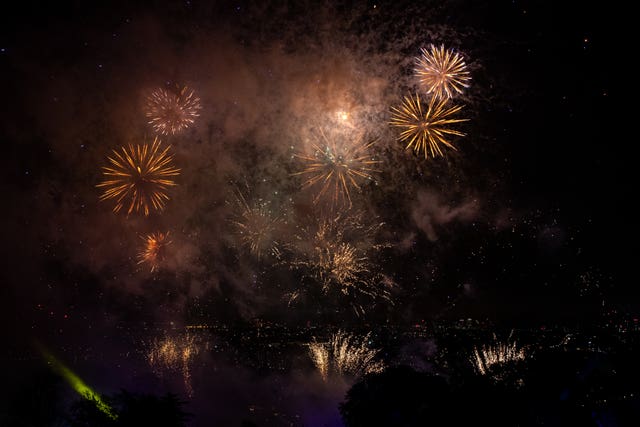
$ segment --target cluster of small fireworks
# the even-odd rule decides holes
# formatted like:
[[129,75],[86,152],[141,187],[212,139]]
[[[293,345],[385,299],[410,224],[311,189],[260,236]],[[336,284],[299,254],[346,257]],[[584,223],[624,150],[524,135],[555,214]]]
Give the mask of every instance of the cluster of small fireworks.
[[376,168],[380,161],[375,160],[369,150],[374,142],[357,141],[353,142],[346,140],[339,141],[335,139],[329,140],[321,129],[320,133],[322,140],[319,144],[312,144],[313,154],[296,154],[295,156],[304,163],[304,169],[294,174],[304,176],[305,180],[301,188],[317,187],[318,190],[312,202],[317,203],[327,197],[332,206],[352,206],[351,193],[353,189],[360,191],[362,182],[374,179],[372,173],[379,172]]
[[[374,180],[380,163],[372,153],[373,142],[357,137],[330,137],[320,128],[317,142],[311,145],[311,151],[294,155],[302,164],[301,170],[292,175],[302,177],[302,188],[316,188],[312,203],[327,202],[330,214],[310,228],[298,228],[303,232],[293,237],[294,243],[278,240],[282,218],[272,212],[269,202],[261,199],[250,203],[240,191],[236,196],[236,216],[230,220],[241,244],[257,259],[269,254],[280,260],[283,249],[293,248],[292,268],[301,269],[318,283],[325,294],[336,289],[343,295],[365,295],[389,300],[388,283],[374,263],[375,252],[383,246],[374,244],[374,235],[380,225],[364,226],[360,216],[334,214],[342,208],[353,208],[352,193],[361,191],[364,184]],[[455,117],[462,107],[456,105],[448,106],[447,101],[468,87],[470,77],[462,56],[451,50],[431,45],[416,61],[415,71],[422,87],[431,98],[427,104],[423,104],[418,94],[406,96],[400,106],[392,108],[391,125],[401,130],[398,139],[425,158],[443,156],[445,148],[456,150],[449,137],[465,135],[452,127],[467,120]],[[181,171],[173,166],[173,157],[156,136],[152,144],[130,145],[114,151],[103,171],[105,179],[96,186],[104,190],[99,200],[115,200],[114,212],[141,213],[147,216],[153,211],[162,211],[169,199],[168,191]],[[145,113],[156,132],[163,135],[173,135],[191,126],[200,113],[201,102],[192,89],[184,86],[175,91],[160,88],[151,93],[147,99]],[[159,268],[165,256],[166,247],[171,243],[167,233],[158,232],[145,236],[145,246],[138,256],[140,263],[148,264],[152,272]],[[350,122],[349,113],[341,110],[336,113],[340,122]],[[358,314],[365,312],[361,305],[353,304]],[[295,301],[301,293],[297,290],[288,301]],[[165,359],[169,361],[170,350],[167,346]]]
[[172,164],[173,157],[169,153],[169,147],[162,149],[160,140],[156,137],[151,145],[147,144],[124,147],[119,151],[113,150],[113,156],[108,157],[110,166],[103,167],[104,181],[96,186],[105,189],[99,200],[115,200],[114,212],[118,212],[126,205],[127,214],[142,212],[147,217],[152,210],[162,210],[169,197],[166,192],[169,187],[176,185],[172,178],[180,174],[180,169],[175,168]]
[[147,99],[146,108],[146,116],[150,119],[149,123],[154,127],[155,131],[164,135],[175,134],[190,126],[199,115],[201,108],[199,97],[195,96],[194,91],[185,86],[175,93],[164,89],[158,89],[152,92]]
[[146,263],[150,266],[151,272],[156,271],[166,257],[166,247],[172,243],[169,239],[169,233],[156,232],[148,235],[143,238],[144,242],[145,242],[143,250],[139,254],[139,260],[138,264]]
[[463,89],[469,87],[468,83],[471,79],[467,70],[464,60],[461,55],[450,49],[445,49],[444,44],[439,47],[431,44],[428,49],[421,48],[421,56],[416,58],[416,62],[415,72],[419,79],[421,86],[425,89],[427,93],[440,100],[454,97],[454,95],[463,93]]
[[421,56],[416,59],[415,73],[419,80],[420,85],[431,98],[427,104],[422,103],[418,94],[406,96],[400,106],[391,108],[391,118],[390,125],[401,129],[397,140],[406,143],[406,149],[412,149],[417,153],[423,152],[425,158],[432,157],[444,156],[443,147],[456,150],[454,145],[449,141],[449,136],[465,136],[465,134],[452,128],[451,126],[468,120],[453,117],[461,110],[463,106],[456,105],[448,106],[448,101],[456,95],[463,93],[463,89],[468,87],[471,79],[462,56],[450,49],[430,45],[428,49],[421,49]]
[[466,119],[451,118],[456,113],[461,110],[462,106],[455,106],[447,107],[447,99],[438,100],[432,96],[425,112],[418,93],[414,96],[405,96],[404,100],[399,108],[392,107],[392,119],[390,124],[402,130],[397,140],[406,142],[406,149],[412,148],[416,153],[423,152],[425,158],[443,156],[442,145],[455,150],[454,146],[447,140],[447,135],[465,136],[463,133],[448,127],[452,124],[466,121]]
[[362,337],[358,337],[341,331],[333,334],[328,343],[323,343],[313,342],[308,344],[309,352],[311,359],[325,381],[332,375],[344,376],[349,375],[353,377],[358,378],[370,373],[382,372],[385,367],[384,363],[376,358],[380,350],[368,348],[368,344],[370,337],[370,333]]
[[484,345],[480,348],[474,347],[470,360],[475,369],[479,374],[486,375],[491,372],[494,368],[514,362],[524,360],[526,356],[525,348],[519,347],[516,342],[499,342],[494,335],[494,343],[489,345]]
[[[362,223],[362,213],[322,218],[316,225],[300,229],[301,233],[295,237],[297,241],[295,246],[297,258],[291,262],[291,267],[297,269],[302,268],[312,278],[321,284],[323,292],[327,293],[334,289],[339,289],[341,293],[345,295],[364,294],[374,298],[389,298],[389,292],[381,274],[378,273],[371,259],[371,255],[386,245],[373,244],[376,232],[381,227],[381,223],[367,226]],[[361,315],[364,311],[361,305],[353,305],[356,312]]]
[[[176,185],[174,178],[180,174],[180,169],[173,166],[173,156],[169,152],[169,146],[162,148],[160,140],[156,136],[151,144],[129,145],[118,150],[112,150],[113,155],[108,157],[108,166],[103,167],[104,180],[96,186],[104,189],[99,200],[115,200],[113,211],[117,213],[125,208],[127,215],[136,212],[149,216],[152,211],[162,211],[169,199],[167,192],[169,188]],[[176,93],[161,89],[154,91],[147,99],[146,114],[155,130],[163,135],[176,133],[193,123],[201,108],[200,101],[193,91],[185,86]],[[145,247],[138,255],[139,263],[147,263],[153,273],[164,259],[166,246],[172,242],[168,240],[168,234],[157,232],[144,237]]]
[[167,371],[181,372],[183,379],[185,390],[190,398],[193,394],[193,389],[191,381],[191,373],[190,366],[194,357],[200,352],[200,347],[193,335],[185,334],[185,335],[174,337],[167,336],[161,339],[154,339],[150,346],[147,355],[147,360],[150,366],[156,375],[161,376]]
[[242,246],[248,248],[251,254],[258,258],[262,258],[267,253],[279,258],[280,253],[279,244],[276,238],[276,231],[282,222],[280,218],[271,211],[269,204],[265,201],[259,200],[255,203],[249,204],[244,196],[240,191],[236,191],[235,200],[237,214],[231,221],[238,236]]

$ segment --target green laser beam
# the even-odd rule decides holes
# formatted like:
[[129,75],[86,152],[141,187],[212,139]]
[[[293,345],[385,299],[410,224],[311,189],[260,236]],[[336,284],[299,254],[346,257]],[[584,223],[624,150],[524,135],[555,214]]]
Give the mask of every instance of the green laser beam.
[[41,353],[53,370],[63,377],[76,392],[84,398],[93,402],[99,410],[112,419],[117,419],[117,414],[114,413],[112,409],[101,397],[101,396],[84,383],[77,375],[55,357],[41,345],[38,344],[37,346]]

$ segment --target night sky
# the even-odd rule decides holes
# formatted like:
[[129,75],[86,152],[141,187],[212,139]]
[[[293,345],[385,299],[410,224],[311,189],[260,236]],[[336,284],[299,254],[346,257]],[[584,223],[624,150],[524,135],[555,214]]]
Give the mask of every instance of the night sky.
[[[266,324],[331,332],[341,328],[362,332],[471,318],[505,332],[513,328],[586,327],[598,324],[610,310],[636,317],[640,309],[631,277],[633,228],[629,218],[632,137],[623,134],[632,127],[613,115],[623,109],[614,89],[624,77],[610,11],[576,1],[443,1],[341,2],[160,2],[49,2],[25,4],[0,18],[0,68],[4,105],[0,120],[3,147],[1,317],[8,389],[23,387],[44,362],[32,342],[40,342],[102,394],[123,388],[141,392],[186,394],[179,374],[158,379],[144,358],[153,340],[194,325],[226,324],[231,331]],[[300,153],[308,152],[321,130],[340,140],[368,140],[379,171],[351,194],[353,207],[338,206],[340,219],[356,213],[376,230],[365,238],[349,237],[371,262],[369,267],[388,297],[375,297],[322,287],[297,261],[304,258],[305,232],[333,209],[314,200],[316,188],[302,188]],[[351,381],[322,382],[302,348],[282,355],[291,358],[285,370],[269,372],[243,363],[242,345],[230,352],[214,351],[216,333],[208,335],[192,369],[194,391],[188,410],[195,414],[193,425],[239,425],[249,405],[278,408],[306,425],[342,425],[336,409]],[[174,135],[158,135],[180,170],[164,210],[149,215],[113,213],[113,201],[99,201],[102,170],[113,150],[129,144],[151,143],[156,135],[145,114],[145,99],[152,90],[189,86],[203,106],[193,125]],[[425,159],[397,142],[398,130],[390,126],[391,110],[409,93],[421,92],[413,71],[415,59],[428,44],[443,45],[462,54],[472,79],[463,94],[455,99],[467,121],[454,126],[467,136],[450,138],[457,150],[445,150],[445,156]],[[279,256],[256,257],[242,245],[236,226],[239,192],[249,203],[263,202],[282,220],[273,237],[281,250]],[[155,272],[137,262],[146,234],[169,231],[172,242]],[[433,342],[386,350],[389,366],[407,351],[438,352]]]

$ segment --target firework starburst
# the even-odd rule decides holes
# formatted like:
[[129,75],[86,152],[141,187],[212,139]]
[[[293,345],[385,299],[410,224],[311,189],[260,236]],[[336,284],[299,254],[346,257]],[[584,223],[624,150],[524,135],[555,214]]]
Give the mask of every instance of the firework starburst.
[[268,202],[262,200],[249,204],[244,196],[240,191],[236,191],[235,197],[235,201],[237,212],[231,222],[239,238],[241,245],[249,249],[250,253],[256,257],[261,259],[267,253],[279,257],[280,251],[278,242],[276,238],[276,232],[282,221],[278,216],[273,213]]
[[454,97],[457,94],[461,94],[469,85],[468,83],[471,79],[467,70],[466,65],[462,56],[450,49],[445,49],[443,45],[439,47],[430,44],[428,49],[421,48],[421,56],[415,59],[415,72],[419,79],[420,83],[425,89],[427,93],[438,99],[446,99]]
[[370,149],[374,142],[336,142],[335,140],[329,141],[323,132],[319,131],[323,140],[318,144],[312,144],[313,154],[299,154],[295,156],[304,162],[304,169],[293,175],[304,175],[306,180],[302,183],[302,188],[317,187],[318,191],[313,200],[315,204],[327,195],[332,205],[336,206],[340,204],[351,206],[351,189],[360,190],[362,181],[373,180],[372,173],[378,172],[376,166],[381,162],[374,159],[370,153]]
[[174,92],[164,89],[158,89],[152,92],[147,99],[146,108],[146,116],[150,119],[149,122],[153,127],[155,131],[164,135],[171,134],[175,134],[190,126],[199,115],[201,109],[200,100],[195,94],[193,90],[185,86],[176,92]]
[[143,238],[144,242],[145,242],[143,250],[139,254],[139,264],[145,263],[149,265],[152,273],[158,268],[165,258],[166,254],[166,247],[172,243],[169,239],[169,233],[156,232],[148,235]]
[[344,376],[349,375],[355,378],[361,377],[369,373],[375,373],[383,371],[385,367],[384,363],[376,358],[380,350],[368,348],[368,343],[370,339],[370,333],[362,337],[357,337],[341,331],[336,332],[327,343],[323,343],[313,342],[308,344],[311,359],[325,381],[332,375]]
[[180,174],[180,171],[172,165],[172,155],[168,154],[169,146],[161,150],[161,143],[156,137],[151,145],[147,144],[124,147],[119,151],[113,150],[113,156],[108,157],[109,166],[103,167],[104,181],[96,186],[105,189],[99,200],[112,199],[116,201],[113,211],[118,212],[125,206],[128,215],[134,212],[142,212],[146,216],[153,210],[162,210],[169,198],[166,192],[169,187],[176,185],[172,178]]
[[425,111],[417,93],[415,97],[405,96],[402,104],[398,108],[392,107],[392,117],[390,124],[401,129],[398,140],[406,143],[406,149],[412,148],[416,153],[423,152],[425,158],[443,156],[442,146],[457,150],[447,139],[448,135],[464,136],[465,134],[449,127],[450,125],[466,121],[468,119],[458,119],[451,117],[462,109],[461,105],[448,107],[446,99],[438,100],[433,96]]

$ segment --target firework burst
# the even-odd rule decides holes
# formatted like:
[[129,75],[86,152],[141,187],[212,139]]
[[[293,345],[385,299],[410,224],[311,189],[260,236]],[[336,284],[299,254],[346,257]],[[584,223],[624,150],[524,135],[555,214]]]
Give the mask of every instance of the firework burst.
[[99,200],[112,199],[116,201],[113,211],[118,212],[126,205],[127,214],[134,212],[142,212],[147,217],[151,210],[162,210],[169,198],[166,192],[168,188],[176,185],[172,178],[180,174],[180,170],[172,165],[173,156],[168,153],[169,146],[161,150],[161,143],[156,137],[152,144],[148,144],[124,147],[119,151],[113,150],[113,156],[108,157],[110,165],[103,167],[104,181],[96,186],[105,189]]
[[[362,213],[323,218],[314,226],[301,229],[299,234],[295,236],[296,241],[295,248],[297,253],[291,264],[292,268],[304,270],[306,275],[321,285],[322,292],[326,294],[334,290],[339,290],[341,294],[354,297],[362,293],[369,297],[390,300],[388,285],[372,260],[373,254],[387,245],[374,243],[375,235],[382,224],[366,226],[362,222]],[[364,314],[364,307],[354,299],[351,304],[358,315]]]
[[190,126],[199,115],[201,109],[200,100],[194,93],[194,91],[185,86],[177,92],[172,92],[165,89],[158,89],[152,92],[147,99],[146,108],[146,115],[155,131],[164,135],[175,134]]
[[495,371],[495,368],[500,367],[515,362],[524,360],[526,356],[525,349],[518,346],[515,341],[511,342],[510,339],[505,342],[499,342],[494,334],[494,343],[480,347],[474,347],[472,355],[470,357],[470,361],[478,373],[482,375],[487,375]]
[[379,350],[369,348],[368,344],[370,337],[370,333],[360,338],[341,331],[336,332],[327,343],[323,343],[313,342],[308,344],[309,352],[311,359],[325,381],[332,375],[345,376],[349,375],[355,378],[358,378],[370,373],[375,373],[383,371],[385,367],[384,363],[377,359]]
[[167,336],[161,339],[154,339],[147,353],[147,360],[149,365],[156,375],[161,377],[166,371],[181,372],[185,388],[190,398],[193,394],[193,389],[191,381],[191,371],[190,366],[200,350],[200,346],[193,335],[185,334],[185,335],[174,337]]
[[467,70],[466,65],[462,56],[450,49],[445,49],[443,45],[439,47],[430,44],[428,49],[421,48],[421,56],[415,59],[415,73],[418,77],[421,85],[425,88],[427,94],[429,94],[438,99],[448,99],[453,97],[457,94],[461,94],[469,85],[468,83],[471,79]]
[[356,248],[347,243],[328,242],[318,253],[318,273],[323,284],[323,288],[326,292],[332,282],[343,283],[342,293],[347,293],[348,286],[356,286],[359,282],[359,276],[370,271],[367,258],[358,256],[358,252]]
[[279,244],[275,236],[278,228],[283,221],[271,211],[269,203],[260,199],[255,203],[249,204],[244,196],[240,191],[236,191],[235,200],[236,207],[239,212],[231,221],[242,246],[248,248],[250,253],[256,257],[261,258],[268,253],[279,259],[280,253]]
[[152,272],[156,271],[166,256],[166,247],[172,243],[169,239],[169,233],[156,232],[148,235],[143,238],[144,242],[144,249],[140,252],[138,257],[139,259],[138,264],[147,263],[150,267]]
[[361,190],[361,182],[374,179],[372,174],[380,171],[375,168],[381,162],[374,159],[370,153],[370,149],[375,141],[367,143],[363,142],[342,142],[338,143],[334,140],[329,141],[321,129],[322,142],[318,144],[312,144],[313,154],[296,154],[296,157],[304,162],[305,166],[303,170],[292,175],[304,175],[305,179],[301,188],[318,187],[318,191],[312,202],[317,203],[325,196],[329,197],[332,206],[345,205],[352,206],[351,195],[351,189]]
[[438,100],[434,97],[430,99],[426,112],[423,112],[423,106],[417,93],[415,97],[405,96],[400,108],[392,107],[392,118],[389,124],[402,130],[397,140],[407,143],[406,149],[413,148],[415,153],[423,152],[425,158],[443,156],[442,146],[457,150],[447,139],[447,135],[465,136],[465,134],[449,127],[450,125],[466,121],[468,119],[456,119],[451,117],[461,110],[461,106],[446,107],[446,99]]

